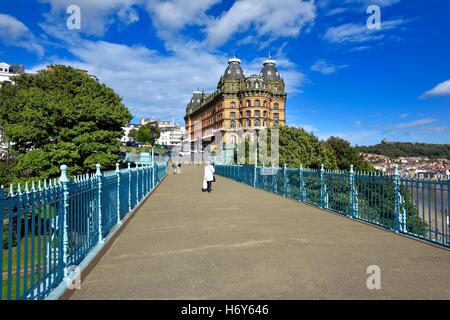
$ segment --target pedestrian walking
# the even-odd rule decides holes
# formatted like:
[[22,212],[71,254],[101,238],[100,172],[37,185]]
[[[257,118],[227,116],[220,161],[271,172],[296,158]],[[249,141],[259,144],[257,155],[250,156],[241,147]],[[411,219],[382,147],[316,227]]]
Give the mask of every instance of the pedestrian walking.
[[173,172],[173,174],[176,175],[177,173],[177,165],[174,161],[172,164]]
[[212,184],[215,180],[215,174],[214,176],[215,170],[212,164],[208,161],[204,169],[203,190],[205,192],[207,191],[209,194],[212,190]]

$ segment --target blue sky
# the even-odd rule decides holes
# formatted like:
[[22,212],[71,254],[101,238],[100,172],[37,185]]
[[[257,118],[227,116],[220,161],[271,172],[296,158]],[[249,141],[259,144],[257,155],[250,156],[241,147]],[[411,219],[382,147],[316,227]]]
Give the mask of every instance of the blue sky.
[[[323,139],[335,134],[359,145],[378,143],[382,139],[450,144],[450,1],[444,0],[344,0],[340,1],[262,0],[164,0],[0,0],[0,60],[13,64],[23,64],[30,73],[53,63],[63,63],[88,70],[123,97],[123,101],[137,119],[151,116],[175,120],[182,124],[186,104],[197,87],[209,92],[215,90],[219,78],[226,68],[228,58],[236,52],[247,76],[259,72],[262,62],[271,51],[288,86],[287,123],[293,126],[302,126]],[[81,30],[70,30],[66,27],[67,7],[74,4],[81,8]],[[369,30],[366,26],[368,6],[374,4],[381,7],[381,30]]]

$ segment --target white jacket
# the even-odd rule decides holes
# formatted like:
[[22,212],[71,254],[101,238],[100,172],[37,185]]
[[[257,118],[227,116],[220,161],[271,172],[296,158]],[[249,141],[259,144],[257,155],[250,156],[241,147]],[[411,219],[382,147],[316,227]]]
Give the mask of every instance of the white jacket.
[[214,174],[215,170],[213,166],[211,165],[206,165],[204,168],[204,180],[207,181],[213,181]]

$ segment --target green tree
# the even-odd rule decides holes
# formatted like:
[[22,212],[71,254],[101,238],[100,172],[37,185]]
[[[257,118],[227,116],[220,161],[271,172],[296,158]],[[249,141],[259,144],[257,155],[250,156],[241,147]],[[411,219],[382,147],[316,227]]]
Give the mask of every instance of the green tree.
[[354,169],[357,171],[374,171],[374,169],[371,164],[370,164],[364,160],[357,149],[351,146],[349,142],[341,138],[337,137],[330,137],[326,142],[327,146],[333,151],[337,163],[338,169],[343,170],[349,170],[350,165],[354,165]]
[[450,159],[450,144],[433,144],[419,143],[397,142],[390,142],[385,139],[379,144],[372,146],[361,146],[356,148],[361,152],[364,152],[388,156],[392,158],[397,157],[427,157],[432,159],[437,158],[445,158]]
[[157,142],[155,141],[159,139],[161,132],[161,131],[157,123],[153,124],[150,124],[148,125],[150,129],[150,143],[153,147],[155,144]]
[[95,169],[96,163],[100,163],[104,168],[112,167],[115,162],[120,151],[120,145],[119,138],[123,135],[122,127],[131,120],[131,115],[127,108],[122,104],[121,99],[113,90],[95,80],[85,73],[70,67],[59,65],[54,65],[48,70],[39,71],[38,73],[21,75],[14,78],[15,85],[5,85],[0,88],[0,123],[3,127],[6,138],[15,142],[11,148],[18,160],[15,170],[17,178],[25,178],[38,176],[42,178],[56,177],[59,173],[59,165],[68,164],[70,174],[79,174],[88,169]]
[[135,134],[133,139],[138,142],[144,144],[149,144],[154,145],[156,140],[160,137],[160,130],[158,126],[152,124],[148,124],[140,127]]
[[132,140],[134,140],[138,131],[137,129],[134,129],[130,130],[130,131],[128,135]]
[[149,127],[147,126],[141,126],[137,131],[134,137],[134,140],[140,143],[147,144],[149,144],[151,140],[151,132]]
[[[300,167],[300,165],[310,168],[320,168],[322,163],[327,169],[337,169],[337,161],[331,149],[317,137],[311,133],[307,133],[303,128],[286,127],[279,127],[279,146],[280,158],[279,162],[282,167],[285,163],[289,167]],[[268,132],[268,137],[270,138],[270,132]]]

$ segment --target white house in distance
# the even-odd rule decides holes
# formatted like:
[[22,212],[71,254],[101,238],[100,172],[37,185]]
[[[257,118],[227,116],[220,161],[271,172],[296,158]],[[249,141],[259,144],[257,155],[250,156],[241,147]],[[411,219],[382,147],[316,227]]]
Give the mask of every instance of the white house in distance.
[[[11,78],[11,77],[25,73],[25,69],[23,65],[11,65],[1,61],[0,66],[0,86],[4,83],[12,83]],[[0,158],[4,158],[6,154],[8,146],[5,142],[3,138],[3,129],[0,125]]]
[[132,140],[129,135],[132,130],[138,130],[140,126],[139,124],[129,124],[128,126],[124,127],[122,127],[123,131],[124,131],[124,135],[122,137],[120,141],[123,143],[124,143],[128,142]]
[[124,130],[124,135],[121,140],[124,144],[125,143],[133,139],[129,138],[129,133],[134,129],[138,130],[140,126],[149,124],[158,126],[160,130],[160,136],[156,143],[157,144],[167,146],[180,146],[184,138],[185,132],[185,128],[177,124],[175,124],[174,120],[168,121],[163,120],[142,118],[139,125],[131,124],[126,127],[121,128]]
[[23,74],[25,73],[25,69],[23,65],[11,65],[1,61],[0,66],[0,85],[1,83],[5,83],[7,82],[12,83],[11,79],[10,78],[17,75]]

